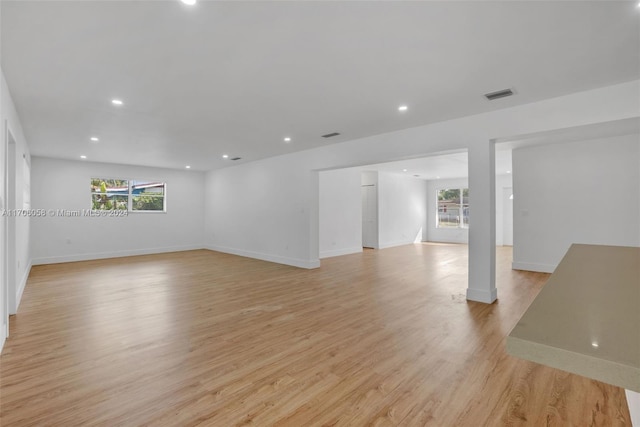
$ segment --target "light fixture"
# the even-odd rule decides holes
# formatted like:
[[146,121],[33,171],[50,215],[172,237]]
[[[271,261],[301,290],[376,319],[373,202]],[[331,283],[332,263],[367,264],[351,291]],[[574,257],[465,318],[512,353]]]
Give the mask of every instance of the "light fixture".
[[594,341],[594,342],[591,343],[592,347],[597,348],[599,347],[599,344],[598,343]]
[[403,169],[403,172],[407,172],[408,170],[407,169]]
[[119,99],[112,99],[112,104],[120,106],[123,105],[123,101]]
[[291,142],[291,138],[289,137],[285,137],[284,140],[286,142]]
[[81,155],[80,157],[81,159],[85,159],[88,157],[85,155]]
[[185,4],[190,6],[195,5],[197,0],[181,0],[181,2]]
[[402,105],[398,107],[398,111],[403,112],[407,111],[408,110],[408,106],[406,105]]
[[98,142],[99,140],[100,139],[96,137],[92,137],[89,139],[93,142]]
[[191,167],[192,166],[188,165],[184,167],[187,169],[190,169]]
[[223,157],[221,158],[228,159],[229,157],[229,155],[225,154],[221,156]]
[[505,172],[508,174],[509,174],[512,172],[509,170]]

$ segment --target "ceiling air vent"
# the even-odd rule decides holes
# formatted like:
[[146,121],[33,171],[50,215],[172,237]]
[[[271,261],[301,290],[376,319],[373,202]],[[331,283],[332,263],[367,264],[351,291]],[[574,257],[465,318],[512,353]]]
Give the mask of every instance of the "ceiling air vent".
[[510,96],[514,94],[512,90],[510,89],[505,89],[503,90],[502,90],[490,93],[484,95],[489,101],[501,98]]
[[321,136],[324,138],[329,138],[334,137],[340,135],[340,133],[336,132],[334,132],[332,133],[327,134]]
[[236,161],[241,160],[241,157],[234,157],[230,159],[232,161]]

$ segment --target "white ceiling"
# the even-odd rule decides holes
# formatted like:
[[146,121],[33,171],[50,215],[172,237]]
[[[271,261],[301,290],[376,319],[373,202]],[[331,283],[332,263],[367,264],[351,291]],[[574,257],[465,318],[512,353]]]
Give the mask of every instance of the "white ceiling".
[[[444,154],[420,158],[369,165],[360,167],[361,170],[383,172],[387,173],[402,174],[425,180],[447,179],[454,178],[464,178],[468,176],[468,156],[467,152],[461,152],[457,153]],[[500,150],[496,152],[496,160],[495,167],[497,175],[501,175],[511,173],[511,160],[512,162],[511,150]]]
[[[194,8],[172,1],[1,1],[2,65],[33,155],[78,159],[81,153],[96,161],[178,168],[188,164],[200,171],[231,165],[221,155],[239,156],[248,161],[557,96],[640,78],[640,11],[635,2],[539,2],[535,1],[351,2],[199,2]],[[489,103],[482,94],[510,87],[517,95]],[[337,130],[342,136],[326,141],[320,135]],[[109,100],[119,96],[126,104],[115,108]],[[396,111],[399,104],[410,106],[406,113]],[[90,136],[100,137],[100,143],[90,143]],[[285,135],[294,138],[290,144],[282,142]]]

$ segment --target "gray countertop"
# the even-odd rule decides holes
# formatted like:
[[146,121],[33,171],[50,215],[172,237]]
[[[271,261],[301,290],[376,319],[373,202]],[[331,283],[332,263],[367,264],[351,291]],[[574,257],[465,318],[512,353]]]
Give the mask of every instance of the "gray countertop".
[[570,372],[635,391],[640,393],[640,248],[573,244],[548,281],[507,338],[507,351],[511,355]]

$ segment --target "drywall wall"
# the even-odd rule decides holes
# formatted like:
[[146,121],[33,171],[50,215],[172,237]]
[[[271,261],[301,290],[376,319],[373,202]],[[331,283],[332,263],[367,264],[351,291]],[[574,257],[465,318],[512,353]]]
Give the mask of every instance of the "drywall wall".
[[319,257],[323,258],[360,252],[362,251],[362,224],[360,170],[355,168],[321,172],[319,176]]
[[[27,142],[14,104],[4,76],[2,75],[1,103],[2,125],[3,133],[1,137],[2,143],[2,175],[2,197],[4,208],[22,209],[27,207],[30,199],[28,166],[31,160]],[[31,268],[30,231],[30,220],[28,216],[22,215],[8,215],[3,218],[4,224],[8,226],[4,233],[2,242],[8,241],[8,253],[10,265],[5,266],[9,274],[7,279],[8,297],[8,314],[16,313]],[[7,141],[7,135],[12,136]],[[11,168],[6,167],[13,164]]]
[[426,206],[426,181],[409,176],[373,171],[367,171],[366,167],[334,170],[320,173],[320,218],[319,225],[320,258],[362,252],[362,186],[376,186],[377,224],[374,239],[376,243],[371,247],[384,248],[408,244],[423,240],[425,236]]
[[490,302],[495,299],[495,152],[492,139],[636,117],[640,116],[640,101],[637,96],[640,86],[639,80],[496,111],[324,146],[314,149],[232,166],[206,173],[206,204],[205,235],[207,248],[308,268],[319,267],[318,222],[318,202],[319,198],[318,171],[371,164],[467,149],[469,153],[469,189],[480,199],[474,205],[469,241],[470,265],[468,298]]
[[32,204],[34,209],[78,211],[91,208],[90,178],[146,179],[167,182],[166,213],[130,213],[125,217],[66,217],[49,214],[45,217],[32,218],[33,236],[33,264],[42,264],[163,252],[203,248],[202,232],[204,225],[204,176],[202,172],[118,165],[81,161],[60,160],[33,156],[32,161]]
[[[428,180],[427,210],[427,234],[425,240],[435,242],[458,243],[468,244],[469,228],[437,228],[437,193],[439,189],[454,188],[468,188],[468,178],[456,178],[450,179]],[[504,216],[502,194],[504,188],[512,187],[512,181],[511,174],[504,174],[495,176],[496,196],[496,245],[500,246],[503,245],[503,222]],[[470,205],[470,216],[473,215],[473,206],[474,200],[473,195],[470,191],[469,197]]]
[[612,138],[538,146],[513,150],[514,231],[513,267],[517,269],[552,272],[572,243],[630,246],[640,246],[640,138],[637,134]]
[[422,241],[426,223],[426,202],[427,186],[426,181],[410,176],[378,172],[379,249]]

